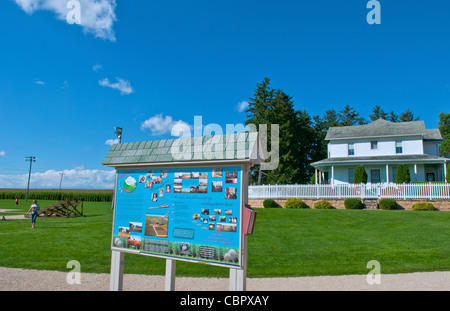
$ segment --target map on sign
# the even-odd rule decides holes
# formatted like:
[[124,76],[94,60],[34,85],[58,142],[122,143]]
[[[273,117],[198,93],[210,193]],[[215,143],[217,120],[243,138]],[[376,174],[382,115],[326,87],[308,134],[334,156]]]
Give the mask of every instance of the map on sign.
[[231,266],[240,266],[239,254],[240,244],[241,188],[241,166],[236,166],[213,167],[132,169],[118,170],[115,205],[112,248],[142,254],[213,264]]

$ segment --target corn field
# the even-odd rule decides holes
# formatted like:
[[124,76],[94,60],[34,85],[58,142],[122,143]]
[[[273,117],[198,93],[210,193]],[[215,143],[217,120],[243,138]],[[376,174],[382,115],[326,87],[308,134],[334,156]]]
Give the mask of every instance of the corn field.
[[[99,193],[77,192],[57,192],[44,191],[40,192],[30,192],[27,199],[46,200],[53,200],[58,201],[68,199],[82,199],[87,202],[111,202],[113,197],[113,192],[105,193],[97,192]],[[21,200],[26,198],[26,192],[20,191],[15,192],[0,192],[0,199],[17,199]]]

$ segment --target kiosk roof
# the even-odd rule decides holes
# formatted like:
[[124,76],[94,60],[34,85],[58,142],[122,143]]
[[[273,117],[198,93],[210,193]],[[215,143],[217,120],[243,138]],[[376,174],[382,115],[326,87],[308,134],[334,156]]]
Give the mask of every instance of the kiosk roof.
[[220,162],[237,161],[259,163],[263,161],[261,157],[262,152],[258,152],[262,145],[258,143],[259,137],[257,132],[246,133],[182,138],[162,140],[137,142],[118,144],[113,145],[102,163],[103,165],[112,167],[123,166],[129,166],[147,164],[182,162],[198,162],[213,161]]

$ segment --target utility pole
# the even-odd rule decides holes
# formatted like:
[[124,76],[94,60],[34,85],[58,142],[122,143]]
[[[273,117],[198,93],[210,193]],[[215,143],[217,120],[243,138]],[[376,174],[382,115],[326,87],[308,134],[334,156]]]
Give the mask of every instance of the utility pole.
[[116,136],[117,137],[119,138],[119,142],[121,145],[122,133],[123,129],[120,127],[115,127],[115,132],[114,132]]
[[31,174],[32,164],[34,162],[36,162],[36,157],[32,156],[28,156],[27,158],[26,156],[26,161],[29,162],[30,162],[29,174],[28,179],[28,184],[27,188],[26,201],[28,200],[29,190]]
[[61,191],[61,187],[64,174],[64,170],[60,173],[59,173],[61,176],[59,188],[59,191]]

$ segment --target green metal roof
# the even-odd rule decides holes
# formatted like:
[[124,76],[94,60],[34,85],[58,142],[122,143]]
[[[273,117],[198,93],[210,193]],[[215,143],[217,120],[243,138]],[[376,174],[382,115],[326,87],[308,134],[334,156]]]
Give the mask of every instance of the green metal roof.
[[152,141],[147,141],[117,144],[113,145],[102,163],[103,165],[112,167],[125,165],[142,164],[147,163],[149,164],[171,162],[206,161],[219,161],[240,160],[254,162],[261,162],[258,151],[258,132],[247,133],[182,138]]

